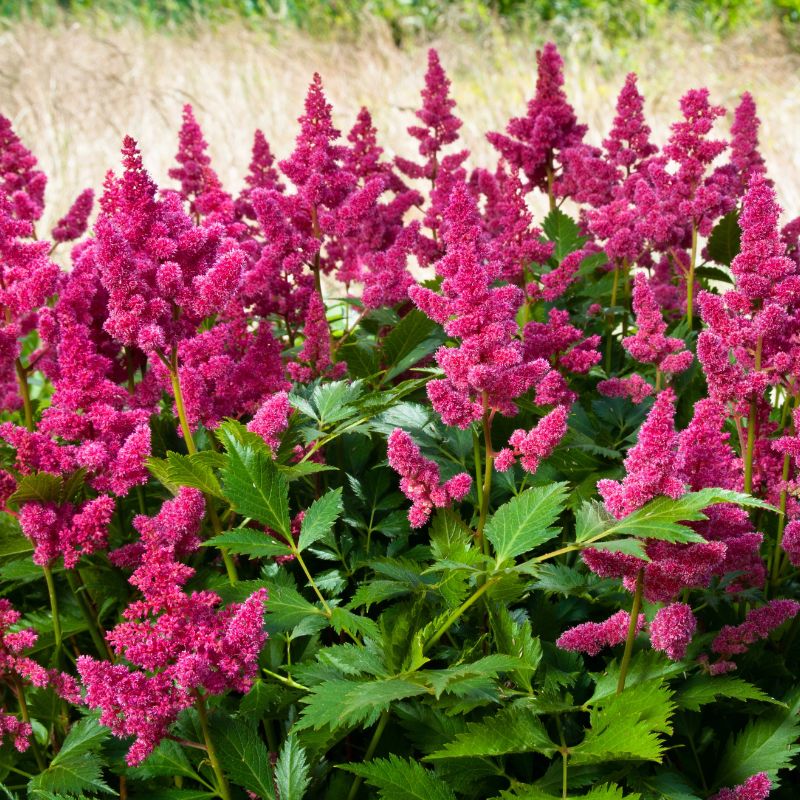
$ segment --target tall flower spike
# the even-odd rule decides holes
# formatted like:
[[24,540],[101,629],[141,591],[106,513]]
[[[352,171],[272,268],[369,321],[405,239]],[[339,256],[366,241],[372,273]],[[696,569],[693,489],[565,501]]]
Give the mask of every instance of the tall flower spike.
[[616,107],[616,113],[611,130],[603,145],[612,164],[623,169],[629,173],[648,158],[657,152],[657,147],[650,142],[651,129],[646,123],[644,115],[644,98],[638,89],[636,73],[629,73],[618,97]]
[[675,394],[668,388],[660,393],[639,432],[637,444],[631,449],[625,460],[626,475],[621,483],[606,479],[597,482],[598,489],[610,513],[617,517],[622,517],[641,507],[657,496],[662,495],[678,499],[684,492],[683,483],[676,475],[678,437],[674,426]]
[[516,313],[522,301],[522,291],[513,285],[494,286],[500,272],[500,265],[489,257],[474,199],[465,185],[459,184],[453,191],[445,216],[443,234],[446,253],[435,267],[442,279],[440,294],[418,284],[409,288],[409,296],[421,311],[443,327],[448,336],[462,341],[455,347],[442,346],[436,353],[436,360],[445,373],[445,379],[431,381],[426,385],[429,399],[446,424],[465,428],[491,408],[509,416],[517,413],[514,400],[543,378],[550,365],[543,359],[526,360],[521,342],[515,336],[518,331]]
[[425,83],[422,93],[422,106],[415,114],[422,124],[409,127],[407,132],[419,142],[419,153],[426,161],[420,165],[403,158],[396,158],[396,165],[403,173],[413,178],[425,178],[432,181],[436,179],[440,163],[440,154],[445,146],[458,140],[458,132],[462,124],[461,120],[452,113],[456,104],[449,94],[451,83],[441,65],[437,51],[431,48],[428,52],[428,66],[425,77]]
[[412,502],[408,517],[412,527],[420,527],[427,522],[434,507],[443,508],[463,499],[470,491],[472,480],[468,473],[459,473],[442,485],[438,465],[423,456],[419,448],[404,430],[394,429],[388,439],[387,455],[390,466],[401,476],[400,489]]
[[290,362],[287,366],[290,375],[295,381],[307,383],[317,377],[327,376],[333,379],[341,378],[346,372],[347,366],[345,362],[333,362],[331,356],[331,338],[324,305],[322,300],[315,292],[310,298],[306,312],[306,320],[303,345],[294,362]]
[[766,166],[763,158],[759,151],[758,131],[761,124],[756,112],[756,104],[750,92],[745,92],[742,96],[739,104],[734,111],[734,119],[731,128],[731,163],[738,173],[740,184],[740,193],[744,193],[754,175],[766,175]]
[[712,650],[726,659],[733,655],[745,653],[751,644],[768,637],[771,632],[790,619],[796,616],[800,608],[800,603],[787,599],[779,599],[771,601],[764,606],[750,610],[746,615],[744,622],[735,626],[725,625],[712,643]]
[[565,406],[558,406],[538,422],[536,426],[527,432],[520,429],[514,431],[509,440],[510,448],[505,448],[496,454],[495,465],[499,472],[505,472],[518,456],[521,460],[521,464],[524,470],[532,474],[538,469],[540,462],[549,456],[564,436],[567,430],[567,420],[569,413],[569,408]]
[[0,196],[7,200],[16,218],[29,222],[34,222],[40,218],[44,210],[44,196],[46,184],[46,174],[37,168],[37,159],[22,142],[13,130],[10,120],[0,114]]
[[61,243],[78,239],[83,236],[87,229],[89,217],[92,210],[94,199],[94,193],[92,189],[87,189],[80,193],[64,217],[58,221],[51,234],[54,241]]
[[691,365],[693,358],[691,352],[686,350],[682,339],[665,336],[667,326],[663,319],[660,308],[644,273],[640,272],[635,275],[632,302],[636,318],[637,332],[633,335],[623,339],[623,345],[633,358],[643,363],[654,364],[659,371],[670,373],[684,372]]
[[251,160],[249,166],[249,170],[245,180],[246,187],[242,190],[236,201],[236,211],[239,216],[254,220],[256,216],[252,204],[252,192],[258,189],[282,192],[285,187],[281,182],[279,174],[274,165],[275,160],[265,136],[261,130],[257,129],[254,135]]
[[531,186],[546,191],[553,175],[555,163],[561,151],[580,144],[587,130],[587,126],[578,124],[574,110],[567,100],[564,90],[563,61],[555,44],[549,42],[536,55],[538,72],[535,96],[528,103],[526,116],[509,120],[505,135],[494,132],[487,134],[487,138],[509,164],[525,174]]
[[248,430],[261,436],[273,451],[277,451],[280,445],[279,434],[287,428],[289,415],[291,411],[288,395],[285,391],[276,393],[266,400],[258,410],[251,421],[247,426]]

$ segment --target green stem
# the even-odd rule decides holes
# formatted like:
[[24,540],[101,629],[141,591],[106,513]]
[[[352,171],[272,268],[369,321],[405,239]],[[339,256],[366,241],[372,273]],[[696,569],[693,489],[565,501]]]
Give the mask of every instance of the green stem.
[[556,206],[556,202],[553,188],[554,186],[554,172],[552,164],[552,157],[551,157],[546,167],[547,192],[549,204],[549,209],[551,212],[555,210]]
[[[612,362],[613,328],[614,312],[609,310],[607,325],[606,362],[606,373],[610,375]],[[615,264],[610,304],[611,309],[616,306],[619,283],[620,271],[619,265]]]
[[47,565],[42,567],[47,585],[53,622],[54,639],[56,652],[60,652],[62,645],[62,633],[58,609],[58,602],[51,566]]
[[[753,462],[755,443],[755,432],[757,421],[757,404],[755,399],[751,400],[748,419],[746,452],[744,470],[744,492],[748,494],[752,494]],[[761,361],[763,340],[760,335],[757,340],[754,364],[755,371],[759,371],[761,367]]]
[[215,775],[217,784],[217,793],[224,800],[231,800],[231,795],[227,780],[222,769],[216,753],[210,732],[207,713],[204,698],[198,694],[196,705],[208,754],[208,758]]
[[187,450],[189,454],[195,454],[197,451],[187,417],[179,378],[177,349],[173,349],[169,362],[169,369],[172,387],[181,429]]
[[630,621],[622,660],[620,670],[616,693],[618,695],[622,693],[624,689],[628,670],[631,659],[638,626],[638,619],[641,607],[644,582],[644,570],[640,569],[637,574],[632,608],[630,616]]
[[[221,546],[219,549],[224,563],[229,581],[232,586],[238,582],[238,573],[235,565],[227,549]],[[211,497],[207,497],[206,500],[213,531],[216,536],[222,534],[222,526],[216,510],[213,506]]]
[[555,715],[555,721],[559,736],[560,744],[559,751],[562,757],[562,800],[567,800],[568,792],[568,760],[569,752],[566,743],[561,722],[560,715]]
[[687,279],[687,319],[690,332],[693,325],[694,291],[695,265],[697,253],[698,235],[697,224],[693,222],[692,229],[691,248],[689,268]]
[[32,405],[27,377],[27,371],[18,357],[15,361],[15,369],[20,392],[23,403],[25,426],[28,431],[34,430]]
[[281,675],[262,667],[262,672],[266,675],[273,678],[283,684],[291,688],[307,692],[310,692],[309,688],[295,681],[290,677]]
[[109,661],[114,662],[115,657],[102,633],[98,618],[86,595],[86,588],[77,570],[66,570],[67,579],[71,589],[77,601],[86,622],[92,639],[98,654],[101,657],[105,656]]
[[[365,762],[370,761],[373,757],[382,736],[387,726],[390,716],[388,708],[381,714],[375,730],[372,736],[363,760]],[[357,794],[363,780],[362,776],[355,776],[346,800],[354,800]]]
[[[31,721],[29,712],[24,692],[24,686],[18,679],[15,683],[15,688],[21,716],[24,722],[30,725]],[[38,767],[40,771],[44,771],[46,767],[37,743],[34,732],[30,737],[31,748],[35,758]]]
[[484,411],[483,418],[483,427],[485,451],[485,463],[484,478],[481,492],[479,521],[476,530],[476,540],[481,548],[485,553],[486,547],[483,534],[488,512],[491,490],[492,474],[494,458],[491,439],[491,428],[494,412],[488,409],[488,395],[484,391],[483,396]]
[[663,373],[657,368],[655,378],[655,390],[657,393],[661,389]]
[[496,577],[478,586],[474,593],[447,617],[445,621],[429,639],[423,644],[423,652],[434,646],[449,629],[489,588],[501,578]]
[[[791,463],[791,456],[787,453],[784,457],[782,468],[782,483],[783,487],[780,493],[779,506],[780,514],[778,520],[778,526],[772,565],[771,582],[773,586],[777,583],[782,565],[782,552],[781,548],[786,519],[788,492],[787,484],[789,479]],[[789,417],[788,408],[789,404],[788,397],[783,410],[782,420],[783,426]],[[795,409],[800,405],[800,394],[795,396],[793,405]],[[794,433],[794,426],[791,422],[786,433],[790,434]]]
[[301,554],[293,540],[289,537],[288,543],[297,561],[307,578],[313,590],[322,604],[327,617],[330,618],[332,614],[330,607],[318,587],[304,561]]

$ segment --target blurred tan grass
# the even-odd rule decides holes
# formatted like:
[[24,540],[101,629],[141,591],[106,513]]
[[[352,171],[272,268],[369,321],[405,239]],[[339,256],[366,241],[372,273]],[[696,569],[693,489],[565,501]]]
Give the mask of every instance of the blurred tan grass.
[[[314,71],[320,71],[339,126],[346,132],[362,104],[371,109],[386,151],[408,154],[413,145],[404,132],[419,101],[428,43],[396,49],[387,31],[376,27],[357,41],[313,39],[291,30],[272,37],[236,25],[184,35],[147,32],[134,26],[118,29],[87,28],[76,24],[52,28],[25,23],[0,28],[0,112],[9,117],[48,173],[48,221],[59,217],[82,187],[100,187],[106,169],[117,167],[120,142],[126,132],[139,139],[148,169],[162,182],[174,157],[182,104],[191,102],[210,143],[214,165],[228,187],[237,189],[247,168],[253,131],[261,126],[279,158],[290,152],[306,88]],[[741,91],[752,91],[762,119],[762,148],[788,214],[800,214],[800,56],[790,51],[777,31],[765,23],[726,39],[704,38],[678,27],[660,29],[658,37],[631,41],[616,49],[586,31],[565,49],[567,91],[581,119],[590,125],[589,139],[597,144],[611,124],[616,95],[628,70],[638,71],[656,141],[662,142],[678,113],[677,100],[688,87],[709,86],[713,100],[732,109]],[[472,164],[491,163],[493,155],[483,133],[502,128],[509,116],[521,113],[535,83],[534,51],[547,37],[532,41],[491,28],[481,35],[445,34],[428,44],[437,47],[452,81],[465,143],[472,151]]]

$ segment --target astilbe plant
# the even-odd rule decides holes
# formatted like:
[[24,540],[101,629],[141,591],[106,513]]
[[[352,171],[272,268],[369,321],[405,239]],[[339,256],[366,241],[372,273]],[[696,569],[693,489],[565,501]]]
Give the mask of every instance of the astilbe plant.
[[[366,107],[343,128],[317,74],[310,80],[292,153],[278,155],[258,130],[240,188],[223,185],[198,114],[186,105],[167,184],[157,185],[134,139],[123,139],[120,167],[99,186],[45,207],[46,176],[8,118],[0,117],[0,502],[0,784],[9,798],[158,797],[528,800],[760,800],[792,797],[800,723],[800,579],[800,221],[784,219],[759,144],[755,98],[744,93],[729,120],[705,88],[686,92],[666,142],[658,142],[647,122],[645,94],[632,73],[620,88],[610,129],[592,137],[570,103],[561,55],[550,43],[537,54],[534,97],[502,133],[488,133],[496,155],[480,164],[464,149],[455,89],[436,50],[429,51],[421,95],[401,156],[390,157]],[[543,219],[532,211],[536,192],[548,199]]]

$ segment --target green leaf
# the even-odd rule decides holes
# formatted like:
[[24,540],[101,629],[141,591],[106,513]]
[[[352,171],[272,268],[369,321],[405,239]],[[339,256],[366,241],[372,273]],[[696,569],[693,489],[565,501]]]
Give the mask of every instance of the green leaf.
[[374,759],[369,763],[340,765],[341,768],[360,776],[370,785],[378,789],[380,798],[384,800],[456,800],[456,797],[449,785],[416,761],[402,759],[392,754],[388,759]]
[[615,694],[596,702],[590,713],[590,728],[583,742],[572,748],[571,764],[591,764],[622,760],[633,761],[661,761],[666,744],[658,734],[671,732],[670,718],[674,708],[669,690],[656,680],[627,687],[620,695]]
[[170,739],[163,739],[153,752],[138,766],[129,770],[129,777],[138,780],[146,780],[159,777],[171,777],[182,776],[196,779],[197,775],[182,747]]
[[441,749],[425,757],[428,760],[471,757],[492,757],[516,753],[538,752],[551,758],[557,748],[550,738],[538,715],[523,707],[510,706],[496,714],[489,715],[480,722],[468,723],[466,732],[457,735],[454,740]]
[[283,745],[275,767],[275,780],[280,800],[302,800],[310,781],[309,768],[304,749],[299,745],[295,733],[290,733]]
[[230,552],[236,554],[246,555],[252,558],[272,557],[290,555],[292,551],[290,548],[265,532],[247,528],[238,528],[213,537],[203,542],[201,546],[224,548]]
[[294,587],[275,583],[264,584],[268,586],[269,596],[266,606],[266,620],[267,626],[271,633],[289,630],[306,620],[310,616],[326,618],[322,610],[305,599]]
[[380,632],[378,626],[372,619],[358,615],[342,607],[332,607],[330,621],[333,628],[339,633],[345,631],[351,634],[357,634],[374,639],[380,638]]
[[433,689],[437,699],[445,692],[457,692],[460,682],[470,682],[477,678],[495,679],[499,673],[505,673],[526,668],[521,659],[514,656],[499,654],[491,654],[475,661],[439,670],[431,670],[421,671],[416,673],[428,682]]
[[562,482],[528,489],[514,497],[496,511],[486,524],[485,535],[494,547],[497,563],[499,564],[531,550],[556,536],[558,531],[550,527],[556,521],[563,510],[567,495],[567,484]]
[[726,675],[712,676],[696,674],[680,685],[674,698],[678,706],[691,711],[698,711],[702,706],[713,702],[719,697],[732,698],[745,701],[752,700],[775,704],[779,702],[752,684],[738,677]]
[[715,786],[720,787],[731,787],[742,783],[751,776],[760,772],[766,772],[773,783],[777,782],[777,774],[780,769],[789,767],[794,756],[799,752],[800,722],[798,715],[800,708],[800,690],[796,692],[786,700],[787,707],[751,720],[741,732],[731,735],[725,747],[715,778]]
[[579,248],[586,239],[580,235],[579,226],[572,218],[559,209],[552,209],[542,222],[542,229],[549,240],[556,243],[554,256],[559,263],[565,256]]
[[27,502],[59,502],[64,482],[61,476],[43,472],[22,476],[13,494],[8,498],[7,503],[11,508],[18,508],[20,504]]
[[342,489],[339,487],[332,490],[313,502],[311,506],[306,510],[301,525],[301,529],[297,548],[301,551],[317,541],[324,538],[331,530],[334,524],[343,510],[342,499]]
[[[565,800],[639,800],[641,796],[638,792],[625,795],[621,788],[614,784],[605,784],[591,788],[588,794],[582,795],[569,794]],[[558,796],[546,792],[535,786],[518,786],[511,790],[501,793],[500,800],[559,800]]]
[[711,232],[707,244],[708,257],[717,263],[729,266],[740,250],[741,231],[739,226],[737,210],[733,210],[720,219]]
[[311,693],[302,700],[306,705],[294,730],[312,729],[317,730],[327,726],[332,730],[342,727],[349,727],[357,725],[368,727],[376,722],[381,713],[394,701],[424,694],[428,691],[425,687],[403,678],[394,677],[375,681],[354,681],[343,679],[324,682],[312,688]]
[[241,721],[228,719],[211,725],[212,735],[220,762],[225,772],[233,783],[254,793],[265,800],[275,800],[274,782],[269,753],[257,733],[255,728]]
[[230,457],[229,465],[223,470],[224,494],[239,514],[263,523],[288,539],[290,535],[290,523],[288,501],[288,485],[285,477],[277,468],[265,450],[255,449],[238,441],[220,426],[222,440]]
[[195,488],[208,495],[221,498],[223,496],[219,481],[202,453],[196,453],[189,455],[168,451],[165,459],[148,458],[148,465],[152,474],[166,485],[183,486]]
[[113,794],[113,790],[103,781],[101,760],[92,750],[99,748],[101,744],[109,735],[109,730],[103,726],[93,717],[88,717],[73,725],[58,753],[54,756],[47,769],[30,780],[28,787],[30,797],[40,797],[48,792],[53,793],[79,794],[84,791],[99,792]]
[[444,337],[440,332],[439,326],[418,309],[411,309],[382,341],[382,348],[385,360],[389,368],[386,380],[390,380],[405,371],[431,353],[444,341]]

